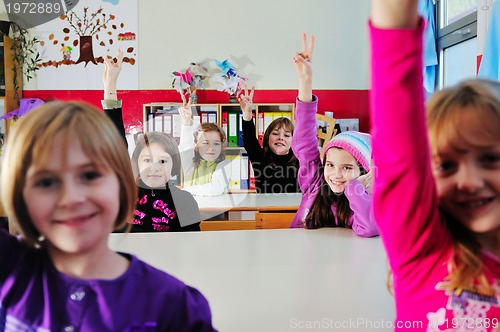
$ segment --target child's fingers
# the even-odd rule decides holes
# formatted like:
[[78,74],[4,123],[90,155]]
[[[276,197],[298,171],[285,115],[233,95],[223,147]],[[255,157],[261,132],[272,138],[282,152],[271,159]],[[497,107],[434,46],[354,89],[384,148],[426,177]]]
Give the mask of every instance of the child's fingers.
[[308,47],[307,51],[309,57],[309,60],[311,60],[314,49],[314,44],[315,40],[314,35],[312,35],[310,36],[310,40],[309,49]]
[[251,101],[253,100],[254,92],[254,86],[252,86],[249,97],[250,102]]
[[305,32],[303,32],[302,35],[302,53],[308,52],[307,51],[307,36]]
[[120,67],[123,61],[124,54],[122,50],[120,49],[118,49],[117,52],[117,63]]

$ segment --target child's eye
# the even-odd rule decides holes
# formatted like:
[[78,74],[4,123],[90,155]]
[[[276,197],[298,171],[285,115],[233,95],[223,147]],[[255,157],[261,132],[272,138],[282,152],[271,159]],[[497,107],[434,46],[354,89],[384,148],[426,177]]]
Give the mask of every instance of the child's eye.
[[207,146],[208,144],[208,142],[204,141],[199,144],[202,146]]
[[328,163],[328,161],[325,165],[325,166],[330,168],[334,166],[333,165],[332,163]]
[[215,142],[214,145],[217,146],[221,146],[221,143],[219,142]]
[[291,137],[291,134],[285,134],[285,138],[286,136],[287,138]]
[[271,135],[276,136],[280,135],[279,134],[278,132],[272,132]]
[[343,169],[346,170],[351,170],[354,168],[351,166],[344,166]]
[[456,164],[454,162],[448,161],[442,161],[435,164],[435,170],[440,173],[450,173],[456,168]]
[[35,187],[42,188],[48,188],[54,186],[57,182],[58,181],[54,178],[50,177],[44,177],[46,178],[41,178],[36,181],[35,183]]
[[149,158],[144,158],[143,161],[145,163],[150,163],[151,161],[151,159]]
[[500,166],[500,154],[496,154],[492,153],[493,154],[486,154],[481,157],[481,162],[487,165],[488,166],[493,167]]
[[160,162],[158,163],[163,164],[167,164],[168,162],[169,161],[165,159],[162,159],[158,161]]
[[82,179],[89,181],[94,180],[100,177],[102,175],[99,172],[95,171],[86,171],[81,175]]

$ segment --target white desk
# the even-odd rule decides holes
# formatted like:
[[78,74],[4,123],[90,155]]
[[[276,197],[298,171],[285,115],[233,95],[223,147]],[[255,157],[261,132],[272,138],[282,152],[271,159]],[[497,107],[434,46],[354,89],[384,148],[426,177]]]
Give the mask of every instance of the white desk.
[[278,210],[283,211],[288,211],[297,210],[301,200],[301,193],[266,194],[246,193],[239,193],[237,194],[226,194],[218,196],[207,197],[203,196],[193,196],[197,202],[201,211],[274,211]]
[[[387,264],[380,238],[358,238],[351,230],[336,228],[314,230],[294,229],[176,233],[112,234],[110,238],[110,246],[115,250],[133,253],[145,261],[177,277],[200,290],[207,297],[212,310],[214,326],[222,332],[268,332],[301,331],[323,331],[328,330],[349,331],[349,322],[371,322],[375,328],[359,325],[351,331],[390,331],[392,329],[380,327],[381,322],[391,322],[395,317],[393,299],[386,289]],[[315,328],[307,329],[308,324],[320,324]]]

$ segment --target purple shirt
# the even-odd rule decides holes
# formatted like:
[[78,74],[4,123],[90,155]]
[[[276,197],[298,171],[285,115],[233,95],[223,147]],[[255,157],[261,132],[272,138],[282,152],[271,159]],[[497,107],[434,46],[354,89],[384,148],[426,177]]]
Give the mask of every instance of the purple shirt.
[[164,272],[154,268],[131,255],[121,254],[131,261],[128,270],[115,280],[82,280],[73,278],[56,271],[45,249],[30,249],[18,239],[0,229],[0,330],[11,331],[173,331],[215,331],[211,323],[211,314],[207,301],[200,292]]

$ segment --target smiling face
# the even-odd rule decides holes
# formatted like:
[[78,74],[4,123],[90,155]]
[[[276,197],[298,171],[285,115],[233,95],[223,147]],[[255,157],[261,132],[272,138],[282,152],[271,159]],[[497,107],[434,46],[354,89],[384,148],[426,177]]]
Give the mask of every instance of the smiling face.
[[468,126],[471,130],[466,135],[456,132],[446,139],[441,139],[433,156],[433,169],[437,187],[437,191],[441,206],[457,220],[477,235],[491,235],[498,238],[500,230],[500,138],[497,131],[479,126],[477,122],[477,112],[464,110],[460,121],[463,128]]
[[198,134],[198,140],[197,138],[196,148],[202,158],[207,161],[215,161],[220,155],[222,151],[222,141],[219,133],[215,131],[200,131]]
[[120,207],[120,186],[116,173],[106,164],[97,164],[90,159],[83,149],[79,140],[75,138],[67,145],[68,149],[64,152],[62,140],[56,138],[52,149],[49,154],[46,162],[42,165],[33,165],[28,168],[26,176],[26,182],[22,193],[28,212],[33,224],[46,239],[48,250],[63,253],[78,254],[101,251],[107,249],[107,241],[118,215]]
[[171,156],[164,149],[161,144],[153,141],[150,145],[143,148],[139,155],[137,163],[138,163],[138,169],[141,180],[149,187],[154,188],[164,187],[166,183],[170,180],[173,165]]
[[333,147],[328,150],[325,157],[324,172],[324,177],[330,188],[335,193],[340,193],[344,192],[346,184],[351,180],[360,176],[361,172],[360,168],[355,158],[348,152],[342,149]]
[[285,155],[289,153],[292,141],[292,132],[282,125],[280,128],[275,128],[270,132],[269,139],[269,147],[274,154],[279,155]]

